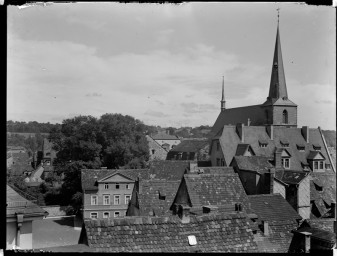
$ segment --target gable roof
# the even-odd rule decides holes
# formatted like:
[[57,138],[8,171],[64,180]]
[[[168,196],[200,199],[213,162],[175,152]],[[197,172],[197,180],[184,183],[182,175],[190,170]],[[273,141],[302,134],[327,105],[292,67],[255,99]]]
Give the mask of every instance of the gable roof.
[[15,216],[16,213],[22,213],[26,216],[32,216],[41,217],[45,216],[49,213],[34,203],[28,200],[20,195],[12,188],[8,185],[6,187],[7,196],[6,194],[6,204],[7,202],[6,213],[7,217],[11,217]]
[[172,135],[165,133],[160,133],[156,134],[150,136],[155,140],[180,140],[176,135]]
[[243,156],[250,148],[251,150],[254,156],[254,154],[255,154],[253,150],[250,146],[251,145],[247,144],[240,143],[239,145],[238,143],[237,149],[235,155],[236,156]]
[[[301,162],[307,163],[307,158],[311,150],[313,150],[313,144],[317,144],[321,145],[321,151],[320,151],[325,158],[326,163],[330,163],[327,150],[324,146],[324,143],[320,134],[319,129],[309,129],[309,143],[306,142],[301,132],[301,128],[296,128],[292,127],[290,128],[274,126],[274,139],[271,140],[264,126],[243,126],[244,136],[244,143],[251,146],[257,156],[264,156],[274,158],[275,148],[281,148],[280,139],[285,138],[289,141],[289,147],[286,149],[291,156],[291,168],[294,170],[303,170]],[[226,163],[230,163],[235,155],[238,144],[242,143],[236,131],[236,126],[224,126],[221,137],[219,139],[221,147]],[[259,139],[268,141],[267,147],[261,148],[259,144]],[[303,152],[297,149],[297,144],[302,144],[306,146]],[[334,173],[333,170],[326,170],[326,173]]]
[[190,161],[178,160],[155,160],[150,163],[150,170],[151,178],[155,179],[174,180],[181,180],[186,170],[189,169],[190,165]]
[[307,157],[308,160],[314,160],[318,154],[320,156],[325,160],[325,157],[320,153],[322,152],[316,151],[310,151],[309,155]]
[[287,184],[298,184],[302,181],[308,176],[309,172],[300,171],[296,171],[286,170],[280,169],[282,170],[276,170],[275,173],[275,178]]
[[[94,248],[98,252],[197,252],[257,252],[257,246],[250,226],[244,214],[190,216],[190,223],[181,223],[180,219],[176,216],[166,217],[131,217],[100,220],[85,220],[84,223],[89,247]],[[197,244],[192,246],[189,243],[188,236],[195,236]]]
[[209,142],[208,140],[191,140],[185,139],[187,140],[184,140],[172,149],[169,151],[174,152],[197,152],[201,149],[207,146],[208,146]]
[[137,178],[142,179],[148,179],[149,177],[149,170],[147,169],[117,169],[119,170],[113,169],[85,169],[81,170],[81,179],[82,189],[85,190],[98,190],[97,181],[109,176],[113,175],[118,173],[129,178],[133,180],[136,180]]
[[248,199],[251,204],[252,211],[258,215],[260,220],[269,221],[267,222],[274,221],[274,222],[281,221],[294,221],[302,219],[302,218],[284,198],[279,194],[261,194],[259,195],[248,195]]
[[[173,202],[173,200],[177,192],[180,182],[180,181],[153,180],[152,180],[143,180],[139,182],[138,200],[139,214],[141,216],[149,216],[152,211],[155,216],[165,216],[172,215],[170,208]],[[165,199],[160,199],[160,196],[165,196]]]
[[[332,202],[336,202],[336,176],[322,173],[318,173],[312,172],[314,173],[311,173],[312,180],[310,182],[310,199],[311,201],[315,201],[316,204],[320,204],[320,199],[325,201],[329,206]],[[317,190],[314,184],[316,182],[323,187],[322,191]],[[323,203],[321,206],[325,208],[324,212],[328,211],[324,205]]]
[[269,162],[270,158],[271,157],[259,156],[235,156],[233,162],[234,160],[240,170],[245,170],[254,171],[260,173],[270,172],[268,171],[273,168],[273,165]]
[[229,204],[233,205],[237,203],[242,203],[245,207],[243,208],[248,209],[248,199],[244,189],[237,173],[227,173],[229,172],[221,174],[185,174],[183,179],[184,179],[188,193],[191,203],[191,207],[195,208],[199,208],[206,205],[220,205]]

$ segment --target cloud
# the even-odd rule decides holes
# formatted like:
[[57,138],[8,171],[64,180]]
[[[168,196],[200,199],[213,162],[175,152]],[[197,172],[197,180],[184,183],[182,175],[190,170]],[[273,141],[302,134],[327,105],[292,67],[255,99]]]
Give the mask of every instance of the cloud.
[[218,108],[214,106],[216,105],[210,104],[204,104],[186,103],[182,103],[181,105],[183,108],[185,113],[189,113],[187,114],[194,113],[203,113],[213,111],[217,109]]
[[166,117],[169,116],[164,113],[156,111],[148,110],[143,114],[146,115],[155,117],[159,118]]
[[315,103],[322,104],[331,104],[334,103],[330,100],[315,100]]

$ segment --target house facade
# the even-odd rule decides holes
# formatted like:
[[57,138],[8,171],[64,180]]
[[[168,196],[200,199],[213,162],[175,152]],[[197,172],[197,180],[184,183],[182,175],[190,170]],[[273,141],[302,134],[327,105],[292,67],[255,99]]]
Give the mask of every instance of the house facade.
[[41,160],[42,165],[48,166],[53,165],[53,162],[56,157],[57,152],[53,149],[53,143],[46,138],[44,138],[42,148],[42,162]]
[[120,217],[125,216],[132,193],[136,179],[145,175],[148,177],[148,170],[142,169],[126,170],[111,170],[104,169],[100,170],[82,170],[81,173],[83,196],[83,218],[98,219]]
[[6,248],[7,250],[19,248],[22,249],[33,249],[33,232],[34,232],[32,224],[33,221],[42,219],[49,214],[34,203],[24,198],[8,185],[7,184],[6,217]]
[[158,160],[166,160],[166,159],[168,152],[165,148],[161,147],[163,146],[161,145],[151,137],[148,135],[146,135],[146,138],[148,142],[149,150],[149,161]]

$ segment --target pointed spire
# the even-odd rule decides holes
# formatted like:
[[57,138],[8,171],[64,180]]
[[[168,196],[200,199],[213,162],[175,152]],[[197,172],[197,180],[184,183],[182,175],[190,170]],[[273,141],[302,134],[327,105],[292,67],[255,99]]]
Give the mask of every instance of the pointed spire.
[[279,12],[278,15],[278,20],[277,31],[273,62],[270,86],[269,95],[268,99],[288,98],[284,70],[282,56],[280,39],[279,26]]
[[226,104],[224,93],[224,76],[222,76],[223,80],[222,81],[222,91],[221,106],[221,111],[224,111],[225,109],[225,102]]

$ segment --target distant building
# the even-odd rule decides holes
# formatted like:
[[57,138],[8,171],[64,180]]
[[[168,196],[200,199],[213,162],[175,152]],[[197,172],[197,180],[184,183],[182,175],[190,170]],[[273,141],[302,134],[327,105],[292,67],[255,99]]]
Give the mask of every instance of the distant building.
[[46,138],[44,138],[42,148],[42,165],[45,166],[53,165],[53,162],[56,157],[57,152],[53,149],[53,143]]
[[167,133],[165,133],[162,132],[157,134],[151,135],[151,138],[157,142],[160,145],[168,151],[173,148],[181,142],[179,138],[175,135],[171,135],[166,132]]
[[36,220],[42,219],[49,214],[37,205],[21,196],[7,184],[6,217],[6,223],[7,221],[6,230],[6,249],[13,249],[17,248],[24,249],[32,249],[33,243],[33,237],[32,222]]
[[147,179],[149,178],[149,173],[147,169],[131,169],[115,170],[103,169],[97,170],[87,169],[81,171],[81,178],[83,194],[83,218],[87,218],[98,219],[125,216],[132,193],[134,185],[136,179],[144,177]]
[[167,160],[191,160],[208,161],[209,159],[209,141],[204,139],[184,139],[182,142],[168,152],[167,156]]
[[149,159],[150,161],[157,160],[165,160],[167,156],[168,151],[157,142],[151,137],[148,135],[146,135],[146,138],[148,142],[149,150]]

